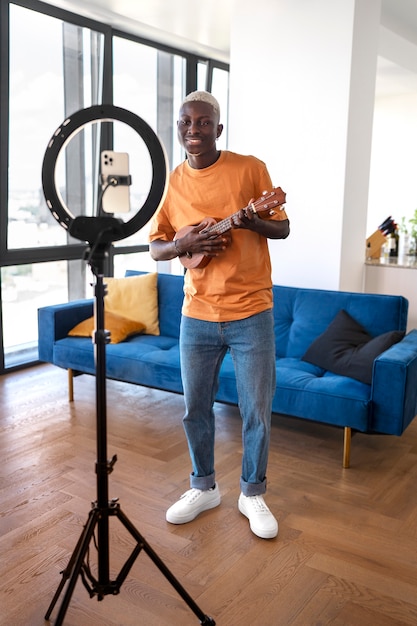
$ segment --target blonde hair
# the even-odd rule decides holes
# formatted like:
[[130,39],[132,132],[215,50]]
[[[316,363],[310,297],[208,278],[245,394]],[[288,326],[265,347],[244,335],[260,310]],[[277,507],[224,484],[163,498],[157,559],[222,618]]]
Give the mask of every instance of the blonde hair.
[[220,107],[219,103],[215,97],[210,93],[206,91],[194,91],[187,95],[184,99],[182,103],[181,107],[188,102],[204,102],[210,105],[220,119]]

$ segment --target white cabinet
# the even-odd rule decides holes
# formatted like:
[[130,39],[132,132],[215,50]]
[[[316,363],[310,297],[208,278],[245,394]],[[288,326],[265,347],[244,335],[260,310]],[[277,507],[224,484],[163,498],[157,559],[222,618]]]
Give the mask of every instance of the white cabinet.
[[406,257],[404,261],[393,262],[388,260],[366,261],[365,267],[364,288],[364,292],[403,296],[408,299],[409,303],[408,320],[407,331],[417,327],[417,264],[414,257]]

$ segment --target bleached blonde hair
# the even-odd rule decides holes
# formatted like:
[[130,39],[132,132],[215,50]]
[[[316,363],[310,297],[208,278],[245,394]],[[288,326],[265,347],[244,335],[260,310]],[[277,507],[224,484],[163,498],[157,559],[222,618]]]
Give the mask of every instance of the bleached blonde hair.
[[219,103],[215,97],[210,93],[206,91],[195,91],[188,94],[184,99],[182,103],[181,107],[188,102],[204,102],[210,105],[220,120],[220,107]]

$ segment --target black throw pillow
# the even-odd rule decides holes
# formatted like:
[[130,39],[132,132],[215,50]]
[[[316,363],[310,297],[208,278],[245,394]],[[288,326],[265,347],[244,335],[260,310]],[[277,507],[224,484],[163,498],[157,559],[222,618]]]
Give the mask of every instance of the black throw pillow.
[[373,363],[376,357],[403,338],[405,334],[403,331],[390,331],[375,337],[371,336],[362,325],[342,309],[338,313],[325,331],[314,340],[302,358],[302,360],[309,362],[331,372],[353,378],[367,384],[371,384]]

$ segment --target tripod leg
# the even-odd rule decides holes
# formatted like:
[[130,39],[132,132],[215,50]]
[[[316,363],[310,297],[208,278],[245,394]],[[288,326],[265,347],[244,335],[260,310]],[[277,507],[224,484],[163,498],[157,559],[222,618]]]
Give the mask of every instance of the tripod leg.
[[[117,516],[126,528],[138,543],[138,546],[132,554],[135,558],[142,548],[166,578],[176,590],[189,607],[200,620],[200,623],[204,625],[211,625],[215,626],[215,621],[204,613],[160,558],[118,506],[116,513]],[[122,570],[124,579],[127,576],[128,570]],[[129,569],[133,562],[130,558],[129,565]],[[120,584],[124,581],[121,579]]]
[[[104,306],[105,286],[103,282],[104,259],[108,256],[110,244],[95,242],[90,254],[92,262],[91,267],[97,279],[95,288],[96,302],[95,312],[96,328],[94,335],[96,368],[96,398],[97,452],[96,470],[97,478],[97,504],[90,513],[88,520],[80,537],[45,617],[48,620],[67,581],[68,583],[58,614],[55,626],[62,626],[79,574],[91,597],[94,593],[100,601],[107,594],[116,595],[139,553],[143,549],[192,610],[200,619],[200,623],[206,626],[215,624],[213,619],[205,615],[155,552],[121,511],[115,500],[109,502],[108,493],[108,475],[112,470],[116,456],[109,462],[107,458],[106,388],[106,360],[105,347],[109,340],[109,333],[104,326]],[[136,540],[137,544],[115,581],[109,580],[109,531],[108,524],[110,515],[117,515],[125,527]],[[85,560],[96,525],[97,531],[98,568],[99,572],[98,580],[94,579]],[[87,579],[92,583],[91,588],[87,583]]]
[[90,513],[86,524],[80,536],[76,546],[66,568],[62,573],[62,579],[45,616],[45,620],[49,620],[50,616],[61,593],[68,579],[69,582],[54,626],[61,626],[79,575],[96,525],[98,521],[99,509],[93,509]]

